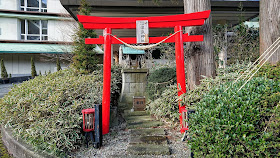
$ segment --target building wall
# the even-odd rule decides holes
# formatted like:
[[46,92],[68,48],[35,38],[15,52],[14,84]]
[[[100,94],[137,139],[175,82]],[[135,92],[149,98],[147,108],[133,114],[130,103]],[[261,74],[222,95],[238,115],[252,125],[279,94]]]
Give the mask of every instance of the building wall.
[[[59,41],[72,42],[72,36],[76,27],[76,23],[74,19],[73,20],[48,20],[48,41]],[[0,27],[1,31],[0,40],[20,40],[21,29],[20,20],[16,18],[6,18],[0,17]],[[61,4],[59,0],[47,0],[47,11],[50,13],[59,13],[68,14],[68,13]],[[0,9],[11,10],[20,10],[20,0],[0,0]],[[61,16],[61,19],[66,18],[62,16]],[[42,17],[44,16],[43,14]]]
[[53,20],[49,20],[48,23],[48,35],[49,41],[59,41],[72,42],[74,32],[77,23],[74,21],[63,21]]
[[[49,71],[54,72],[56,71],[56,62],[54,57],[51,62],[49,58],[41,54],[13,53],[0,53],[0,59],[4,58],[4,61],[8,74],[12,74],[12,76],[25,76],[31,74],[31,66],[30,61],[32,56],[34,60],[37,72],[38,74],[40,70],[42,74]],[[67,19],[65,20],[48,20],[48,41],[59,41],[72,42],[72,36],[76,23],[73,19],[73,21]],[[0,36],[0,40],[21,40],[21,26],[20,19],[15,17],[16,18],[8,18],[0,17],[0,27],[1,31]],[[47,0],[47,13],[59,13],[68,14],[68,12],[64,9],[59,0]],[[0,9],[9,10],[20,10],[20,0],[0,0]],[[68,66],[69,62],[61,63],[62,68],[66,68]],[[44,17],[46,15],[43,15],[38,12],[40,16]],[[32,51],[32,48],[29,49]],[[63,19],[63,17],[60,18]]]
[[19,0],[0,0],[0,9],[13,10],[18,10],[19,8]]
[[[26,76],[31,74],[31,57],[33,57],[37,73],[38,75],[40,70],[43,75],[44,73],[49,71],[54,72],[56,72],[56,61],[46,61],[49,59],[45,56],[40,54],[0,54],[0,58],[3,59],[6,69],[8,74],[12,74],[12,76]],[[61,61],[61,65],[62,69],[65,69],[68,65],[68,63],[62,63]]]
[[[74,31],[76,27],[76,23],[74,19],[72,20],[74,21],[64,20],[49,20],[48,23],[48,31],[49,41],[58,41],[73,42],[72,37],[74,33]],[[52,13],[56,13],[69,14],[59,1],[61,0],[48,0],[47,3],[47,8],[48,12]]]
[[19,24],[19,20],[15,18],[6,18],[0,17],[0,30],[1,28],[0,40],[18,40],[20,36],[19,27],[20,27]]
[[68,12],[66,10],[62,5],[60,1],[61,0],[48,0],[47,3],[47,8],[48,12],[55,13],[61,13],[68,14]]

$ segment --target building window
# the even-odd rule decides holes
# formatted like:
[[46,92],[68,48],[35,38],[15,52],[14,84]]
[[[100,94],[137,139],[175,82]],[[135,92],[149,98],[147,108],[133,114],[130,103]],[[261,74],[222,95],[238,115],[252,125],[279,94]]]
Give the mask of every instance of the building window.
[[47,0],[19,0],[21,1],[21,5],[20,7],[22,11],[32,11],[43,12],[47,12]]
[[48,21],[44,20],[21,20],[21,40],[48,40],[48,28],[47,30]]

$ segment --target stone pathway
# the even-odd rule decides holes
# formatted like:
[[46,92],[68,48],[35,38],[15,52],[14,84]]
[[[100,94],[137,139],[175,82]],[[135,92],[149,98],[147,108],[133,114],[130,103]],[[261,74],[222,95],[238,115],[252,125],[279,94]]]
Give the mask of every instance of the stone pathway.
[[127,128],[130,129],[130,141],[128,146],[127,151],[130,155],[170,155],[170,150],[168,146],[168,141],[165,130],[162,128],[156,128],[159,126],[163,125],[163,123],[159,121],[157,121],[152,118],[144,111],[136,111],[132,112],[128,111],[125,111],[125,118],[127,122]]
[[190,150],[185,142],[181,142],[182,135],[177,128],[177,125],[171,122],[167,122],[163,123],[158,121],[154,118],[150,117],[146,112],[140,111],[131,112],[127,110],[124,115],[125,119],[124,121],[122,115],[121,119],[123,120],[121,124],[117,126],[110,128],[110,132],[103,137],[103,145],[100,149],[90,148],[85,148],[83,145],[77,152],[71,153],[70,157],[81,158],[147,158],[186,158],[190,157]]

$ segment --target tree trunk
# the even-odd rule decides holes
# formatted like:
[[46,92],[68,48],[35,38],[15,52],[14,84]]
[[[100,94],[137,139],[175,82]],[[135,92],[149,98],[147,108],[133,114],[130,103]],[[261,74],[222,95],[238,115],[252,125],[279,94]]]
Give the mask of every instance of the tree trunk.
[[[260,54],[261,54],[280,37],[280,5],[279,0],[261,0],[260,3]],[[271,64],[275,64],[280,61],[280,50],[279,48],[269,60],[267,61],[271,63]]]
[[[204,35],[204,41],[202,42],[190,42],[186,43],[186,59],[187,79],[188,85],[190,89],[194,89],[195,85],[199,85],[200,81],[203,77],[201,76],[213,77],[216,75],[215,68],[214,57],[212,28],[212,17],[210,14],[210,17],[206,20],[204,25],[200,27],[197,26],[193,27],[186,27],[186,32],[190,34],[191,35]],[[211,5],[210,0],[184,0],[184,12],[187,13],[198,12],[202,11],[209,10],[211,9]]]

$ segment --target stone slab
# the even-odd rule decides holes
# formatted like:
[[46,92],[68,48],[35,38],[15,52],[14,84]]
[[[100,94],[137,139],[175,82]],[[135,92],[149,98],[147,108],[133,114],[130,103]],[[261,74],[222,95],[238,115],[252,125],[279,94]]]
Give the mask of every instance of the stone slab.
[[150,121],[144,122],[145,121],[141,122],[129,123],[128,128],[129,129],[142,128],[146,128],[157,127],[163,125],[163,123],[159,121]]
[[170,155],[170,151],[167,145],[162,145],[146,144],[130,144],[127,149],[128,153],[135,155]]
[[122,69],[122,71],[120,72],[125,73],[147,73],[150,71],[147,69]]
[[141,136],[145,136],[160,135],[165,135],[165,132],[163,128],[155,128],[151,129],[132,129],[131,131],[131,135],[135,136],[137,135]]
[[150,144],[163,145],[167,145],[167,137],[165,136],[132,136],[130,140],[130,144]]
[[144,83],[129,83],[129,85],[127,84],[129,87],[130,85],[129,89],[129,93],[135,93],[133,94],[137,93],[141,93],[143,97],[145,90]]
[[144,115],[142,116],[132,116],[126,117],[126,120],[132,122],[147,121],[151,121],[155,120],[148,115]]
[[130,83],[122,83],[122,93],[129,93],[130,91]]
[[124,110],[124,114],[126,117],[131,116],[140,116],[149,115],[144,111],[135,111],[131,112],[131,110]]

